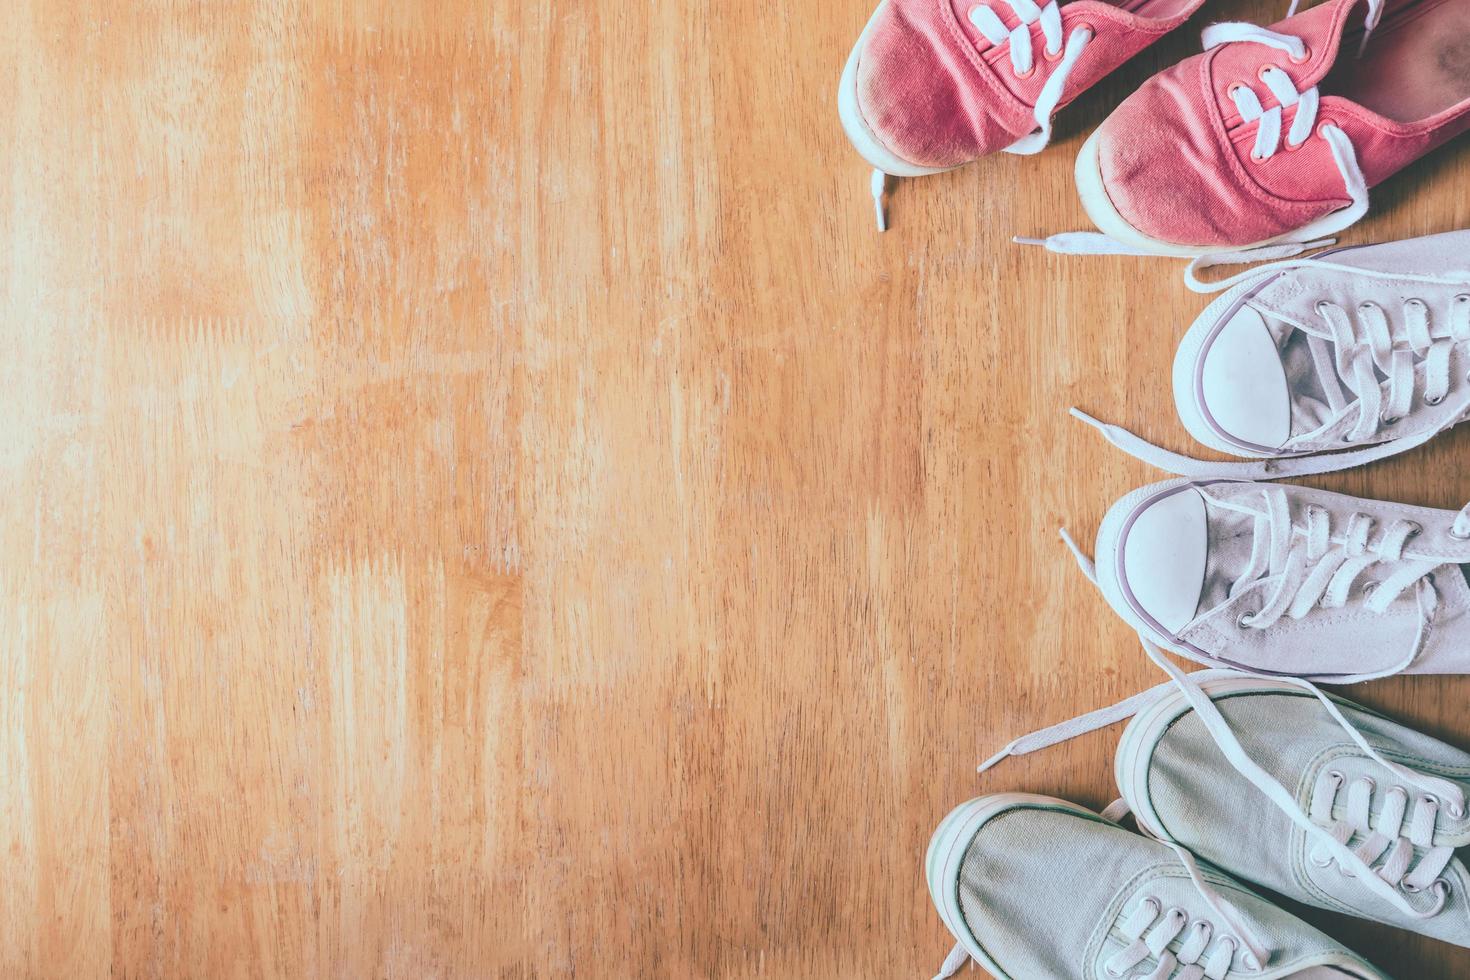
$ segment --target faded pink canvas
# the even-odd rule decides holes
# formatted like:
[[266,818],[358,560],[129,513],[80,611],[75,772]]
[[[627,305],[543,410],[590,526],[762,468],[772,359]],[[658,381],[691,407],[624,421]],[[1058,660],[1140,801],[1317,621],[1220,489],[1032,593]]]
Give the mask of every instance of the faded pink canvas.
[[[1078,165],[1079,182],[1088,211],[1101,229],[1131,244],[1206,249],[1235,248],[1337,230],[1367,207],[1366,190],[1470,127],[1470,5],[1459,0],[1397,0],[1376,11],[1366,0],[1331,0],[1261,31],[1263,40],[1230,39],[1155,76],[1119,106],[1089,142]],[[1268,34],[1302,42],[1294,53],[1264,38]],[[1093,168],[1097,185],[1090,194],[1085,172]],[[1347,139],[1334,153],[1333,128]],[[1355,193],[1350,169],[1359,169],[1361,186]],[[1366,25],[1382,17],[1363,45]],[[1220,25],[1251,32],[1249,25]]]
[[[873,166],[891,173],[912,174],[953,168],[1042,131],[1024,152],[1033,152],[1044,144],[1052,115],[1136,53],[1185,21],[1204,0],[1147,0],[1141,3],[1113,4],[1092,0],[1039,6],[1029,0],[883,0],[853,52],[842,84],[850,86],[842,119],[853,142]],[[1012,50],[1024,42],[1029,51]]]

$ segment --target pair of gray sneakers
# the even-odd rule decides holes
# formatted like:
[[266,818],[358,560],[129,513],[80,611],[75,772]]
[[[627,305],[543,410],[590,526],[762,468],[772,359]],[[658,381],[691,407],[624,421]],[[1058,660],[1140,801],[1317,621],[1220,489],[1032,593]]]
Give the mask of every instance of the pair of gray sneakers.
[[[1210,671],[1182,677],[1127,705],[1135,714],[1121,738],[1114,767],[1122,799],[1101,816],[1062,800],[1012,793],[981,797],[956,808],[933,834],[925,864],[928,888],[957,945],[940,976],[952,975],[970,958],[1006,980],[1243,980],[1247,978],[1313,980],[1379,980],[1387,975],[1336,941],[1251,891],[1244,881],[1306,904],[1394,925],[1470,948],[1470,876],[1457,849],[1469,846],[1470,755],[1349,702],[1330,698],[1305,684]],[[1098,725],[1068,723],[1057,736],[1009,751],[1029,751]],[[1126,805],[1142,834],[1117,825]]]

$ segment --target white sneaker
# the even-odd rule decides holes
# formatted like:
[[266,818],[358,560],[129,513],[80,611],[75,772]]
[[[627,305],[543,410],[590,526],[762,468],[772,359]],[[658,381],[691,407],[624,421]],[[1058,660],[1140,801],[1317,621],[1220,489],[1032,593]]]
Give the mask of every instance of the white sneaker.
[[1075,411],[1128,453],[1170,472],[1188,476],[1271,478],[1339,470],[1409,450],[1470,416],[1470,231],[1458,231],[1415,239],[1347,249],[1252,269],[1202,312],[1184,337],[1174,363],[1174,395],[1181,422],[1196,440],[1221,452],[1265,461],[1253,463],[1212,463],[1166,451],[1120,428]]
[[[1143,487],[1119,500],[1106,514],[1096,540],[1095,580],[1110,605],[1143,636],[1201,664],[1345,683],[1400,673],[1470,673],[1470,506],[1459,512],[1362,499],[1298,486],[1252,482],[1171,480]],[[1085,570],[1092,574],[1089,561],[1078,553]]]
[[971,957],[1001,980],[1233,980],[1283,978],[1307,980],[1386,980],[1386,976],[1338,943],[1215,870],[1200,867],[1183,849],[1145,838],[1079,806],[1049,797],[1012,793],[974,799],[950,813],[935,832],[926,855],[926,879],[940,915],[959,942],[938,977],[952,976]]
[[1268,680],[1226,677],[1186,683],[1137,714],[1120,739],[1115,771],[1122,796],[1145,831],[1188,848],[1230,873],[1303,903],[1396,926],[1463,946],[1470,946],[1470,875],[1455,849],[1470,846],[1466,796],[1470,788],[1470,755],[1355,705]]

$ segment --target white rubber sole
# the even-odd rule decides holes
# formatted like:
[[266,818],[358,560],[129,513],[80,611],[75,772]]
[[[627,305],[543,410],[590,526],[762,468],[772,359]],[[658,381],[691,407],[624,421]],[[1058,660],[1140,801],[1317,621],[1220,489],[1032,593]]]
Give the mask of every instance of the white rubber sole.
[[987,821],[1020,806],[1036,806],[1070,812],[1095,820],[1102,819],[1098,814],[1072,803],[1046,796],[1022,793],[1003,793],[976,798],[955,808],[942,821],[932,836],[925,856],[925,878],[931,897],[946,927],[972,957],[999,980],[1013,980],[988,955],[965,923],[958,895],[960,870],[969,844]]
[[899,158],[882,144],[863,118],[858,105],[857,90],[857,76],[860,54],[876,22],[886,5],[885,0],[879,4],[850,53],[840,80],[838,94],[838,112],[844,129],[855,150],[873,167],[895,177],[915,177],[943,173],[956,168],[926,168],[909,163]]

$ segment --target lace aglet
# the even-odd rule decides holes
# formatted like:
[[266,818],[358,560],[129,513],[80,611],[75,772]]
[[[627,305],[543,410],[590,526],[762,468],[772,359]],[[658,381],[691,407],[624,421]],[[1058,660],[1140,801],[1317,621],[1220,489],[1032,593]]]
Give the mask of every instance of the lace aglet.
[[881,170],[874,169],[870,179],[870,189],[874,204],[877,227],[880,233],[886,231],[888,226],[886,215],[885,201],[887,185],[887,174]]
[[1069,409],[1069,415],[1105,433],[1107,432],[1108,425],[1090,414],[1074,406]]
[[982,763],[977,768],[977,774],[982,774],[994,767],[1012,755],[1019,739],[1011,742],[1000,751]]
[[1011,241],[1015,244],[1041,247],[1045,248],[1047,244],[1046,240],[1032,237],[1020,236],[1014,236]]
[[1059,536],[1071,552],[1087,579],[1094,585],[1098,585],[1095,563],[1080,547],[1064,526],[1059,531]]

